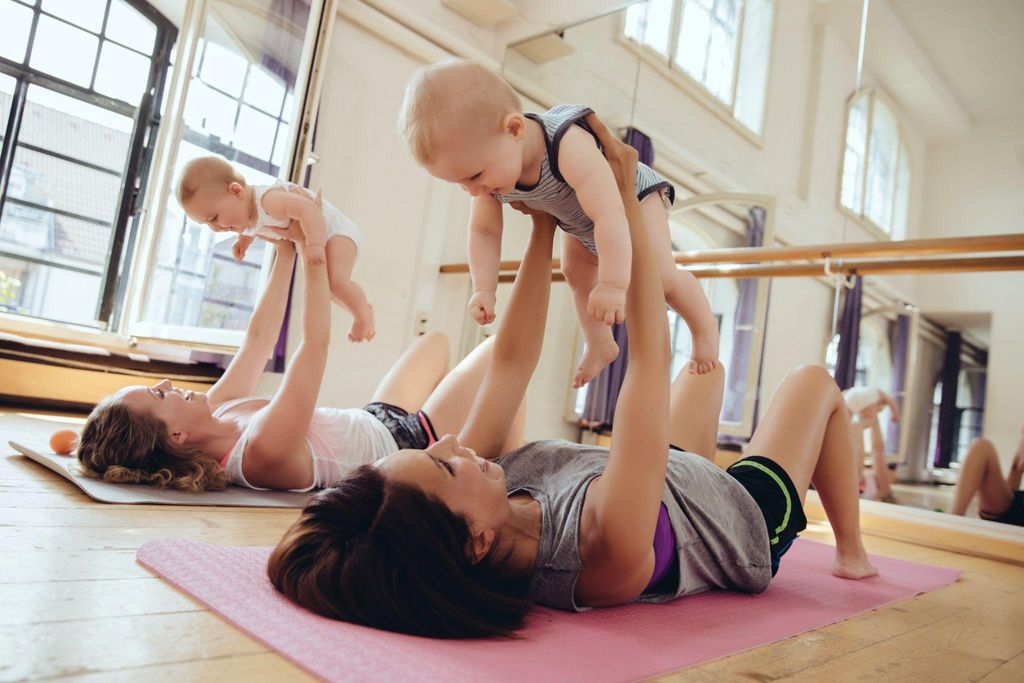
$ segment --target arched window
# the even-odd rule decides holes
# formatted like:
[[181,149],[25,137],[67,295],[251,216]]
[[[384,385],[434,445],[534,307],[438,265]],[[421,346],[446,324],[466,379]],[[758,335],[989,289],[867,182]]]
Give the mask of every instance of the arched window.
[[650,0],[627,8],[624,33],[627,38],[645,47],[657,60],[666,60],[669,69],[683,74],[700,85],[728,110],[730,114],[752,132],[759,134],[763,131],[764,108],[771,50],[774,7],[772,0]]
[[131,232],[128,225],[139,210],[153,144],[170,48],[178,32],[173,24],[142,0],[95,0],[76,2],[45,0],[4,0],[0,5],[0,185],[0,278],[0,311],[70,323],[104,327],[110,324]]
[[898,122],[890,107],[873,91],[867,90],[852,99],[848,111],[840,197],[841,206],[864,219],[891,236],[902,238],[906,233],[907,213],[911,173],[906,144],[902,137]]

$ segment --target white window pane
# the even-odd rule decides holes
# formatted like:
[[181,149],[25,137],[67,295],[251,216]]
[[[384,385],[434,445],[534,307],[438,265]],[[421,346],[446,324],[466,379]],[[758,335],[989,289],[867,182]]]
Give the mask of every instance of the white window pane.
[[239,54],[228,50],[216,43],[207,41],[200,72],[200,78],[206,83],[234,97],[240,96],[245,78],[247,63]]
[[735,51],[733,36],[720,26],[712,27],[711,38],[708,49],[705,85],[719,99],[728,104],[732,104],[732,86]]
[[11,107],[13,100],[13,95],[16,84],[16,80],[12,77],[5,74],[0,74],[0,141],[2,141],[5,134],[9,117]]
[[41,8],[46,12],[62,18],[76,25],[96,33],[100,32],[106,8],[106,0],[43,0]]
[[773,5],[771,0],[750,0],[746,5],[736,93],[735,115],[738,120],[755,133],[763,133],[765,103],[772,44]]
[[86,87],[90,85],[99,40],[94,36],[60,21],[42,15],[38,22],[30,63],[32,67],[72,83]]
[[285,100],[282,118],[286,122],[290,123],[292,121],[295,107],[296,106],[293,92],[289,91],[286,95]]
[[193,80],[190,86],[184,116],[186,125],[193,130],[211,135],[218,136],[224,144],[230,143],[233,139],[236,115],[238,106],[236,100],[213,90],[197,80]]
[[865,198],[865,215],[880,227],[890,231],[891,227],[897,156],[899,143],[897,122],[889,109],[876,98],[874,102],[869,150],[868,154],[867,187]]
[[675,60],[686,72],[702,83],[704,78],[707,49],[711,28],[710,19],[707,12],[692,2],[688,2],[684,8]]
[[627,9],[625,34],[632,39],[649,46],[662,54],[668,55],[668,46],[670,34],[673,5],[672,0],[650,0],[646,2],[632,5]]
[[10,0],[0,0],[0,56],[15,62],[22,63],[24,60],[33,13],[31,9],[15,3]]
[[133,119],[71,97],[37,86],[29,86],[27,94],[27,100],[20,129],[19,142],[82,160],[97,166],[121,173],[125,167],[134,123]]
[[841,199],[842,205],[856,212],[860,212],[860,204],[862,169],[860,155],[854,150],[848,147],[845,152],[843,168]]
[[95,89],[99,92],[135,105],[139,104],[145,92],[149,77],[150,60],[136,53],[105,40],[101,52],[96,78]]
[[894,212],[892,230],[892,236],[897,239],[905,238],[907,234],[907,223],[910,188],[910,170],[905,147],[900,149],[894,203]]
[[105,32],[107,37],[147,54],[152,54],[156,36],[156,27],[152,22],[122,0],[114,0],[111,4]]
[[285,94],[285,88],[282,82],[261,67],[254,67],[249,70],[249,75],[245,86],[244,101],[262,110],[275,116],[279,114]]
[[236,148],[260,159],[269,160],[271,157],[277,120],[247,106],[243,106],[240,113],[234,139]]
[[286,124],[281,124],[278,128],[277,137],[275,143],[273,155],[270,162],[281,169],[284,165],[290,142],[290,127]]
[[742,0],[717,0],[715,7],[715,17],[724,24],[736,27],[738,16],[737,10],[742,4]]

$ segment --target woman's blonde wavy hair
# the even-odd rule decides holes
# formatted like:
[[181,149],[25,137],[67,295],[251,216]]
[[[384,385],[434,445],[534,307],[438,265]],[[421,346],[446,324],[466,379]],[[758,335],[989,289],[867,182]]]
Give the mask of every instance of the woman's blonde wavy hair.
[[148,412],[131,410],[115,395],[100,402],[91,413],[84,426],[76,456],[85,475],[114,483],[147,484],[161,489],[168,488],[190,492],[224,489],[229,483],[229,475],[212,456],[201,455],[197,448],[177,444],[171,439],[166,424]]

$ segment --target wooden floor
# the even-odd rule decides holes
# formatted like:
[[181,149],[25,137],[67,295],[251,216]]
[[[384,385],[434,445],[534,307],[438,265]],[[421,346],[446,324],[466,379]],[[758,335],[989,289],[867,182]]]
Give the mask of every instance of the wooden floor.
[[[146,540],[171,536],[235,545],[271,545],[298,512],[285,510],[109,505],[94,502],[65,480],[17,455],[7,445],[8,439],[40,446],[60,422],[0,411],[0,665],[0,680],[71,678],[86,680],[293,680],[309,676],[143,569],[134,560],[135,550]],[[808,680],[821,681],[1024,681],[1024,567],[880,538],[865,537],[871,552],[962,569],[965,575],[954,585],[827,627],[658,679],[664,681]],[[830,543],[832,534],[824,523],[812,523],[805,536]]]

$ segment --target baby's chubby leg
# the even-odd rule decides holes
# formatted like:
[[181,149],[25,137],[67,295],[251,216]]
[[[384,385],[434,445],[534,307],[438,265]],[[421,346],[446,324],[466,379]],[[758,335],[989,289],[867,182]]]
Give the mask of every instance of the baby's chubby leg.
[[361,287],[350,278],[358,253],[358,249],[354,241],[344,235],[332,235],[326,243],[326,257],[330,287],[334,299],[353,315],[354,319],[348,335],[350,342],[371,341],[375,335],[374,311]]
[[693,275],[687,271],[679,269],[673,259],[667,211],[660,193],[653,192],[641,201],[641,212],[655,256],[668,305],[684,319],[691,333],[693,346],[689,372],[703,374],[714,369],[718,363],[719,339],[717,322],[702,288]]
[[613,338],[610,326],[596,320],[588,314],[587,307],[589,296],[598,279],[598,259],[592,254],[575,238],[564,234],[562,253],[562,270],[571,289],[579,323],[584,337],[585,345],[584,351],[573,380],[573,388],[580,388],[592,379],[618,355],[620,349]]

